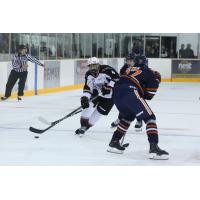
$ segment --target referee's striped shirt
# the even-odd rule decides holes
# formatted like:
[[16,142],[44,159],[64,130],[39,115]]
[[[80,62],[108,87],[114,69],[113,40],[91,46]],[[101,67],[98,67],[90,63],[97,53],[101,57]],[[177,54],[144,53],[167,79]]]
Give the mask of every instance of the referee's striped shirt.
[[23,72],[28,70],[24,68],[21,67],[26,64],[27,64],[28,60],[29,61],[33,63],[35,63],[42,66],[43,64],[38,60],[34,57],[28,54],[23,55],[15,54],[12,59],[12,64],[13,70],[15,70],[17,72]]

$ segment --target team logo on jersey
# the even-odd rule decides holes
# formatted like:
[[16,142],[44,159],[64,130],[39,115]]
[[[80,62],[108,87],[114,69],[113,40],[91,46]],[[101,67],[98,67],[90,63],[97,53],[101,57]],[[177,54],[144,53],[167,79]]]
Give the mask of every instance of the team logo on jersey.
[[182,73],[189,73],[187,72],[191,71],[192,67],[192,63],[188,62],[190,61],[184,60],[180,62],[178,66],[179,71]]

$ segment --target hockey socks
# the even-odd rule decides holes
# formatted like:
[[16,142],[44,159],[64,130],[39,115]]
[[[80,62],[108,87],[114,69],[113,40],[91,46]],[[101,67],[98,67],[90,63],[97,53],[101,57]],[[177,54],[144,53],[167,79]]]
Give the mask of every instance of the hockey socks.
[[89,120],[90,119],[81,117],[80,121],[81,127],[75,131],[75,134],[80,136],[84,136],[82,135],[93,125],[89,124]]
[[158,133],[157,126],[155,120],[149,120],[146,125],[146,131],[148,138],[149,143],[158,143]]
[[124,144],[120,144],[120,141],[128,129],[130,125],[130,122],[128,122],[124,120],[120,120],[119,125],[118,123],[117,129],[114,133],[111,140],[109,144],[109,149],[107,150],[108,152],[122,154],[125,149],[129,144],[128,143],[123,145]]
[[158,133],[157,126],[155,120],[149,120],[151,121],[147,122],[146,129],[147,134],[149,143],[150,144],[149,157],[150,159],[157,160],[168,160],[169,158],[169,153],[164,150],[160,149],[158,145]]

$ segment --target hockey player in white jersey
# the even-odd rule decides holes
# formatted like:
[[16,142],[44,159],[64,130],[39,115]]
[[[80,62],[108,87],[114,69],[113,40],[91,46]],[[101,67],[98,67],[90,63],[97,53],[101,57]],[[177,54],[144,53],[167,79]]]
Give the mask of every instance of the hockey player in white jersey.
[[114,87],[115,82],[119,80],[119,75],[114,68],[113,68],[108,65],[100,65],[99,60],[99,59],[95,57],[92,57],[88,59],[88,67],[90,69],[86,72],[85,77],[85,82],[83,90],[83,94],[81,98],[81,104],[83,109],[80,120],[81,127],[75,131],[75,134],[82,136],[89,128],[95,125],[102,115],[108,115],[113,106],[112,92],[112,88]]

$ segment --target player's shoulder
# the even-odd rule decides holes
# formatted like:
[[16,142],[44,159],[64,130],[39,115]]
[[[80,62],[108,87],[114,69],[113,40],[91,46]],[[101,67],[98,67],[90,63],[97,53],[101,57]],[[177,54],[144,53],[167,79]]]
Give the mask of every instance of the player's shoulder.
[[150,69],[152,68],[150,68],[146,65],[141,65],[143,66],[139,66],[139,68],[147,73],[153,74],[152,73],[154,72]]
[[100,65],[99,72],[100,73],[110,74],[110,73],[114,74],[118,74],[118,72],[112,67],[108,65]]
[[128,66],[129,65],[125,64],[121,67],[120,71],[120,75],[121,75],[125,74],[126,70],[127,70]]
[[126,64],[125,64],[120,68],[123,69],[127,69],[129,66]]
[[143,74],[146,74],[144,75],[148,78],[146,79],[150,79],[154,78],[154,74],[152,70],[149,68],[144,68],[143,70]]
[[85,75],[86,80],[89,76],[93,76],[90,70],[88,70],[85,74]]
[[19,57],[19,54],[17,53],[13,55],[13,58],[15,58]]
[[112,70],[113,68],[111,66],[103,64],[104,65],[100,65],[99,68],[99,70],[102,71]]

